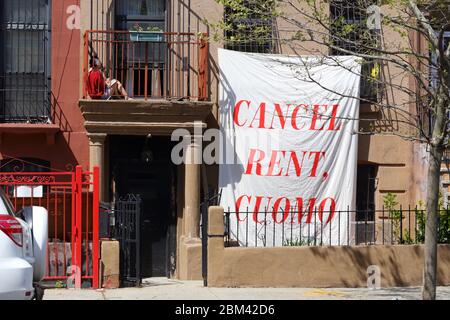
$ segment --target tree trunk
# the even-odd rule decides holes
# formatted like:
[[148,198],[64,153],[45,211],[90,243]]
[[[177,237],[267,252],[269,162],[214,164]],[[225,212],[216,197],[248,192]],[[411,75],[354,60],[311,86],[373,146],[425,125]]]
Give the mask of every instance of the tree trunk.
[[439,199],[440,175],[440,170],[443,153],[444,133],[447,129],[445,128],[446,118],[446,109],[448,102],[444,93],[446,89],[441,85],[438,90],[438,98],[434,108],[435,112],[435,120],[433,125],[432,142],[429,146],[430,152],[427,188],[426,213],[425,239],[424,250],[424,266],[422,296],[423,300],[436,300],[437,264],[437,251],[438,221],[439,215],[438,211]]
[[440,184],[440,171],[442,156],[442,149],[431,145],[430,156],[430,165],[428,171],[427,202],[426,227],[425,230],[424,267],[422,297],[425,300],[434,300],[436,297],[436,284],[437,262],[437,244],[438,222],[439,182]]

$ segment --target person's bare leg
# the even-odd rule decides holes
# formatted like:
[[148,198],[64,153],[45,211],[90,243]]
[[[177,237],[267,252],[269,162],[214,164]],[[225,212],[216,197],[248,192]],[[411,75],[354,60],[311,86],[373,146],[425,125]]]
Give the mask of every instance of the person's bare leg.
[[115,84],[111,86],[110,90],[110,94],[112,99],[119,99],[121,96],[121,94],[118,88],[118,86],[116,82]]
[[121,95],[124,96],[125,100],[128,100],[129,98],[127,91],[125,89],[120,81],[117,81],[118,87],[118,89]]

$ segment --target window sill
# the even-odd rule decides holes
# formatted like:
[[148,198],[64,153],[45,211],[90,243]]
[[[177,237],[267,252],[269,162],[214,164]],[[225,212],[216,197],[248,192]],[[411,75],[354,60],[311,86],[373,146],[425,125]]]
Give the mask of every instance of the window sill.
[[47,144],[52,145],[55,143],[55,138],[56,134],[60,131],[59,125],[53,124],[35,124],[13,123],[0,123],[0,144],[4,134],[46,134]]

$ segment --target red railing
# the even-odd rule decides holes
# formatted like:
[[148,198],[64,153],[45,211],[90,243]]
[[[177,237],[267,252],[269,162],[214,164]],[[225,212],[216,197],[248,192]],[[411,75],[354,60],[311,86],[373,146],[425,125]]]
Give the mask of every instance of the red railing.
[[208,62],[209,50],[206,33],[198,35],[191,33],[153,33],[122,31],[107,31],[87,30],[84,36],[84,59],[83,63],[84,81],[84,98],[88,97],[86,83],[91,61],[95,58],[99,60],[106,77],[119,80],[122,84],[130,97],[147,99],[151,98],[185,100],[208,100],[209,95],[208,88],[208,80],[209,66]]
[[47,263],[45,280],[65,280],[67,285],[81,288],[82,282],[88,281],[93,288],[99,288],[99,168],[95,167],[92,173],[84,171],[77,165],[75,172],[0,172],[0,185],[11,198],[14,208],[17,211],[26,206],[41,206],[47,209],[49,214],[48,229]]

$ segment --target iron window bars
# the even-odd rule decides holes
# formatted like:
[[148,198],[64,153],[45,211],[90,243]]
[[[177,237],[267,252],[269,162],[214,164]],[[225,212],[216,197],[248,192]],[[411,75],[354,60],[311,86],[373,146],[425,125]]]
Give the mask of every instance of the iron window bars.
[[[371,5],[376,5],[378,0],[335,0],[330,2],[330,15],[331,43],[333,46],[330,51],[330,55],[347,55],[351,52],[362,54],[375,55],[373,48],[378,48],[380,41],[380,34],[378,30],[370,30],[367,26],[368,13],[367,10]],[[376,102],[380,97],[380,86],[379,84],[380,70],[379,62],[374,59],[366,59],[362,66],[361,75],[361,86],[360,95],[362,99]],[[339,50],[342,49],[347,51]]]
[[[430,51],[430,58],[431,64],[429,67],[429,87],[431,91],[438,89],[439,85],[439,71],[437,67],[439,64],[438,58],[435,52]],[[435,118],[432,110],[425,111],[425,115],[422,109],[422,112],[420,112],[420,116],[422,116],[422,125],[425,131],[426,129],[426,134],[431,135],[433,128]],[[450,45],[450,31],[445,31],[443,34],[443,41],[442,45],[444,50]],[[447,117],[450,117],[450,111],[447,111]],[[440,33],[436,33],[438,37]]]
[[239,3],[239,8],[235,9],[229,6],[224,5],[224,15],[225,29],[224,33],[225,39],[225,48],[232,50],[244,52],[265,53],[276,53],[277,49],[275,31],[276,22],[272,13],[275,5],[275,0],[241,0]]
[[1,2],[0,21],[0,37],[2,56],[2,60],[0,64],[0,122],[11,122],[46,123],[50,122],[51,107],[49,70],[50,66],[50,28],[50,0],[5,0]]

